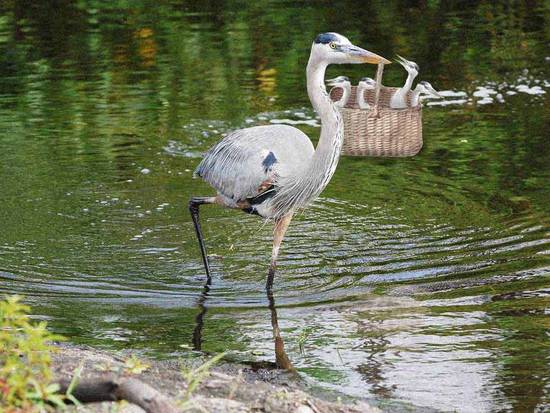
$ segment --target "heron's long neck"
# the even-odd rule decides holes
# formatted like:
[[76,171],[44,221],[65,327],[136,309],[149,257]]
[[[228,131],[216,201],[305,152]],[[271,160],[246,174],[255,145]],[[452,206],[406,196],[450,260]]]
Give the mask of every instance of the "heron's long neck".
[[341,87],[342,91],[342,95],[340,99],[336,102],[335,103],[336,106],[341,107],[345,107],[349,98],[351,94],[351,86],[347,85]]
[[416,107],[419,103],[420,96],[421,90],[421,85],[416,85],[418,86],[414,88],[411,95],[411,107]]
[[408,75],[405,83],[402,89],[405,93],[409,91],[411,88],[414,80],[416,76],[412,73],[408,72]]
[[321,118],[321,132],[319,141],[312,159],[308,167],[304,169],[302,179],[307,180],[314,190],[316,196],[325,188],[335,171],[340,155],[343,139],[343,124],[340,113],[326,91],[324,80],[326,64],[322,63],[317,63],[310,58],[307,68],[307,89],[310,100],[315,110]]
[[335,171],[338,162],[343,141],[343,124],[339,111],[328,95],[324,83],[325,70],[327,66],[324,62],[315,61],[310,57],[307,68],[307,88],[309,97],[313,107],[321,119],[321,131],[320,138],[315,151],[309,162],[296,170],[294,175],[283,178],[274,201],[274,206],[277,216],[292,210],[305,206],[319,195],[329,182]]
[[356,90],[356,101],[358,105],[361,109],[369,109],[370,107],[369,103],[367,101],[364,96],[364,93],[367,88],[367,87],[363,85],[359,85]]
[[407,106],[406,100],[407,94],[410,90],[412,86],[414,80],[416,76],[414,73],[408,72],[407,78],[403,87],[399,88],[392,97],[389,105],[393,108],[406,108]]

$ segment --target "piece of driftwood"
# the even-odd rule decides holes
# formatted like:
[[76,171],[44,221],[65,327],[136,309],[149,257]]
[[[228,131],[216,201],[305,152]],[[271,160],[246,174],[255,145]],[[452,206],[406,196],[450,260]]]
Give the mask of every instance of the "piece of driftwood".
[[[135,378],[117,378],[113,377],[107,378],[103,377],[101,378],[83,379],[79,381],[72,391],[72,396],[82,403],[125,400],[140,407],[148,413],[175,413],[179,412],[171,400],[158,391],[147,384]],[[59,383],[61,393],[66,393],[70,384],[70,380],[61,380]]]

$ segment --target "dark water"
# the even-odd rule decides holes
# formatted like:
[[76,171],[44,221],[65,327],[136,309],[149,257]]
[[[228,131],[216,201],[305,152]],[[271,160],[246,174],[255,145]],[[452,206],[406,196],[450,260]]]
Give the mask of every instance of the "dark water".
[[[199,344],[205,352],[230,351],[231,357],[244,361],[274,360],[270,313],[264,287],[271,246],[271,227],[254,217],[213,207],[204,209],[204,227],[215,275],[210,291],[203,296],[204,273],[186,206],[189,196],[211,194],[207,185],[190,177],[203,152],[231,129],[273,122],[294,123],[315,139],[320,130],[305,93],[304,70],[312,40],[317,32],[332,30],[346,34],[353,42],[390,58],[398,53],[416,61],[422,70],[418,80],[427,80],[448,95],[444,104],[424,109],[424,150],[410,159],[343,158],[333,179],[319,200],[293,222],[284,245],[275,282],[275,301],[288,355],[308,384],[371,400],[381,406],[472,412],[493,411],[543,411],[550,408],[549,295],[550,212],[549,27],[547,1],[519,1],[505,5],[471,2],[326,2],[203,2],[6,1],[0,7],[0,294],[24,294],[38,315],[50,321],[51,327],[76,342],[115,348],[129,348],[164,357],[186,356]],[[375,73],[373,67],[331,67],[328,75],[346,74],[354,79]],[[395,64],[386,69],[385,85],[399,85],[405,72]]]

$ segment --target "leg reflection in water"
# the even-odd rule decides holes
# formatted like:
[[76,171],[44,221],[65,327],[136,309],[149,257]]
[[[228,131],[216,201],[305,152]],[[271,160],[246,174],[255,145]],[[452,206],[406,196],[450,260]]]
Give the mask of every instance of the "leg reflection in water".
[[[276,366],[279,368],[291,371],[295,371],[293,366],[284,349],[284,343],[280,333],[280,329],[278,323],[277,312],[274,298],[272,290],[272,285],[273,277],[269,277],[266,287],[266,291],[271,315],[271,322],[275,347],[275,352]],[[193,350],[201,351],[202,347],[202,333],[204,322],[204,317],[207,312],[207,308],[205,304],[209,294],[211,282],[209,277],[204,286],[197,303],[199,311],[195,319],[195,327],[193,333]]]
[[193,333],[193,350],[200,351],[202,347],[202,332],[205,313],[206,315],[207,309],[205,303],[208,297],[208,294],[210,290],[211,279],[209,277],[203,288],[203,289],[197,303],[199,311],[195,319],[195,327]]
[[280,334],[280,329],[278,323],[277,313],[276,309],[275,302],[272,290],[272,286],[273,278],[271,272],[266,286],[266,291],[269,304],[269,308],[271,313],[271,321],[273,333],[273,337],[275,346],[275,351],[276,363],[277,367],[291,371],[295,371],[293,366],[284,349],[284,343],[282,338]]

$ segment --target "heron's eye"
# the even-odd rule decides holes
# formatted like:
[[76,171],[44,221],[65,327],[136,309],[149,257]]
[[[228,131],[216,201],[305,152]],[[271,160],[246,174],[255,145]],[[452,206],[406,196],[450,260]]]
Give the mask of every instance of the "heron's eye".
[[336,49],[336,43],[332,42],[330,43],[329,44],[330,48],[332,49]]

